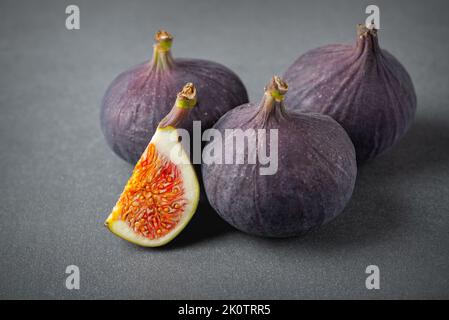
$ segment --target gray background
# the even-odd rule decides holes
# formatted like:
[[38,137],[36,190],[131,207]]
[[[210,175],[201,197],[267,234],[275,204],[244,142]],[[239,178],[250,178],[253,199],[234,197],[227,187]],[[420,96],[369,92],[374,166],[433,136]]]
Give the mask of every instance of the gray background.
[[[253,100],[259,100],[267,80],[274,74],[281,74],[298,55],[314,47],[334,42],[352,42],[355,38],[355,24],[364,21],[367,1],[125,1],[2,1],[0,8],[0,298],[360,298],[449,298],[448,276],[449,240],[449,83],[447,1],[375,1],[381,8],[381,44],[403,62],[414,80],[419,102],[415,125],[395,149],[360,169],[353,199],[341,216],[315,233],[301,239],[273,240],[256,238],[237,232],[226,224],[212,211],[201,209],[183,233],[168,246],[158,249],[139,248],[113,236],[102,225],[133,169],[113,154],[106,145],[99,127],[99,102],[110,81],[120,72],[151,57],[153,32],[162,27],[175,34],[174,55],[210,59],[227,65],[240,75]],[[65,6],[72,3],[79,4],[81,11],[81,31],[65,30]],[[79,265],[81,272],[81,290],[65,290],[65,267],[71,264]],[[365,290],[365,267],[371,264],[379,265],[381,272],[381,290]]]

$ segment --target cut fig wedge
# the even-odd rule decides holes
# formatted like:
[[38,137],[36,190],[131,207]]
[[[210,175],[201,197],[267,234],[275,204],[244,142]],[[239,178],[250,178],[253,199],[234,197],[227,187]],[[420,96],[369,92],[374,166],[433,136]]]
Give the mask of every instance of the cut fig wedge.
[[170,112],[160,123],[153,137],[137,163],[132,174],[111,213],[105,223],[111,232],[128,241],[144,247],[155,247],[165,245],[177,236],[189,222],[196,210],[199,198],[199,184],[193,167],[188,156],[179,140],[178,126],[188,114],[190,110],[196,103],[196,90],[192,83],[187,83],[178,95],[175,105]]

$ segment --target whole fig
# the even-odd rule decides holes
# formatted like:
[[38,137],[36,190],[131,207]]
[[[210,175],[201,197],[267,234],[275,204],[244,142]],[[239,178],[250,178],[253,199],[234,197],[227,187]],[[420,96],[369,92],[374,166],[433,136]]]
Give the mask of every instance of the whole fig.
[[[336,217],[344,209],[352,194],[356,177],[357,168],[354,147],[345,130],[329,116],[318,114],[308,114],[285,110],[283,99],[288,87],[279,77],[274,77],[266,88],[265,93],[260,104],[245,104],[226,113],[214,126],[225,138],[220,140],[215,137],[204,147],[202,170],[205,191],[212,206],[222,218],[239,230],[250,234],[271,237],[286,237],[300,235],[318,227]],[[207,163],[204,159],[205,154],[213,153],[221,147],[223,156],[229,155],[229,146],[234,145],[234,139],[229,130],[241,130],[248,141],[234,151],[236,156],[243,155],[246,161],[236,161],[232,163],[214,160]],[[260,171],[268,165],[259,156],[253,164],[249,160],[254,152],[259,155],[261,151],[277,162],[277,169],[268,174]],[[270,133],[269,140],[264,134]]]
[[288,69],[284,75],[285,79],[290,84],[290,92],[286,100],[288,105],[304,112],[316,112],[328,115],[335,119],[346,129],[354,144],[359,164],[374,158],[395,144],[408,130],[413,120],[416,108],[416,95],[411,78],[404,67],[393,55],[379,47],[376,28],[358,25],[358,38],[355,46],[338,44],[329,45],[312,50],[299,57]]
[[152,60],[138,65],[120,74],[109,87],[102,101],[100,116],[102,130],[109,145],[115,153],[125,160],[133,164],[137,162],[157,128],[158,124],[169,111],[177,96],[171,93],[180,91],[186,82],[194,82],[198,91],[198,98],[197,105],[179,127],[191,131],[193,120],[200,120],[203,129],[209,128],[226,112],[232,108],[248,101],[246,89],[237,75],[223,65],[210,61],[195,59],[174,59],[171,54],[172,36],[168,32],[161,30],[156,33]]

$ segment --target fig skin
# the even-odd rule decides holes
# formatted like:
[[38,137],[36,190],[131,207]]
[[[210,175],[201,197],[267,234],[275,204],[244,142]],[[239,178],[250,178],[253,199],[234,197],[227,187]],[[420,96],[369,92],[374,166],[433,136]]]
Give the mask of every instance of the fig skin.
[[329,115],[340,123],[348,133],[354,144],[356,151],[358,164],[374,158],[396,144],[406,133],[414,119],[417,101],[414,87],[410,76],[404,67],[393,55],[379,47],[376,29],[358,25],[358,39],[355,46],[338,44],[329,45],[311,50],[300,57],[289,67],[284,76],[290,87],[289,94],[286,98],[286,104],[302,112],[315,112]]
[[[275,85],[277,91],[281,91],[276,83],[280,82],[286,92],[287,86],[278,78],[274,78],[268,88],[260,104],[245,104],[226,113],[214,126],[224,137],[224,130],[238,128],[243,129],[278,129],[278,171],[273,175],[259,175],[260,163],[252,164],[208,164],[203,162],[202,167],[203,182],[209,202],[222,218],[237,229],[249,234],[268,237],[288,237],[302,235],[333,219],[342,211],[351,197],[354,187],[357,169],[354,147],[345,130],[330,117],[319,114],[306,114],[286,110],[282,101],[276,101],[268,94]],[[248,147],[243,152],[248,156]],[[271,142],[267,147],[269,155]],[[213,139],[210,144],[217,143]]]
[[186,82],[194,82],[198,92],[198,100],[197,105],[179,127],[191,131],[193,120],[201,121],[202,130],[209,128],[226,112],[232,108],[248,101],[246,89],[237,75],[223,65],[211,61],[196,59],[173,59],[170,52],[172,36],[164,31],[159,31],[155,37],[153,60],[138,65],[120,74],[110,85],[102,101],[100,116],[102,130],[108,144],[117,155],[128,162],[135,164],[146,147],[161,120],[170,110],[176,99],[171,93],[180,91]]

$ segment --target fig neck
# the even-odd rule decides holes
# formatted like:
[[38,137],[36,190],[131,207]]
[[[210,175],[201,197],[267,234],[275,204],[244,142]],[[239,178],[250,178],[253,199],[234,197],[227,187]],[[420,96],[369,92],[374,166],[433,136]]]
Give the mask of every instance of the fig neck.
[[373,25],[369,27],[360,23],[357,27],[357,36],[358,36],[356,44],[357,51],[360,53],[365,52],[377,54],[381,54],[381,51],[378,40],[377,31],[378,31]]
[[274,117],[275,119],[279,119],[287,117],[287,113],[285,109],[284,102],[284,96],[288,89],[288,86],[283,80],[276,76],[275,75],[267,86],[266,86],[264,95],[260,104],[257,116],[262,125],[265,125],[270,118]]
[[187,83],[183,88],[178,94],[174,105],[169,113],[163,118],[159,124],[158,129],[170,128],[177,128],[184,120],[189,114],[191,109],[195,106],[197,102],[196,93],[196,89],[192,83]]
[[159,30],[156,34],[154,38],[156,43],[153,46],[153,55],[152,59],[150,63],[152,70],[159,71],[166,71],[172,69],[174,65],[174,60],[171,54],[171,49],[173,37],[171,34],[163,30]]

